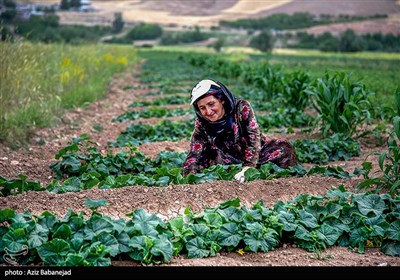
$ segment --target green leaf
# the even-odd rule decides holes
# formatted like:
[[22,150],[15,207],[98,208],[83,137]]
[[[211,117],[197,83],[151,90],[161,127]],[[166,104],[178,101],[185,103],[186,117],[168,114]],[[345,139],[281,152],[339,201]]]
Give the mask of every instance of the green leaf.
[[149,226],[155,228],[159,225],[164,227],[166,225],[157,215],[153,214],[148,214],[144,209],[140,208],[126,215],[128,216],[132,216],[132,221],[134,224],[138,224],[142,226],[142,227]]
[[203,238],[196,236],[196,237],[190,240],[186,243],[186,248],[188,252],[188,257],[191,258],[204,258],[209,256],[210,254],[210,250],[207,249]]
[[109,247],[109,251],[111,256],[114,257],[120,253],[119,248],[119,244],[116,238],[111,234],[103,231],[104,232],[99,233],[95,238],[94,241],[99,241],[100,243]]
[[222,225],[222,220],[221,216],[217,213],[206,213],[203,218],[207,224],[208,227],[211,228],[220,228]]
[[119,251],[122,253],[126,253],[130,251],[131,250],[129,246],[130,239],[129,235],[125,232],[119,233],[116,237],[117,240],[119,245]]
[[100,207],[108,205],[107,204],[107,200],[105,199],[93,200],[89,198],[87,198],[84,204],[85,205],[87,206],[93,211]]
[[321,233],[324,237],[324,242],[329,246],[333,246],[336,242],[342,233],[342,231],[327,224],[323,224],[317,231]]
[[194,224],[193,226],[192,224],[193,233],[197,236],[199,236],[204,237],[207,233],[210,230],[208,226],[204,224]]
[[[13,210],[8,208],[3,208],[5,209],[0,209],[0,223],[2,223],[11,219],[15,217],[16,211]],[[2,178],[1,175],[0,178]]]
[[62,189],[64,192],[78,192],[82,190],[83,189],[80,178],[76,177],[71,177],[67,179],[63,182]]
[[235,198],[224,202],[219,205],[219,209],[223,209],[228,207],[232,207],[236,208],[240,207],[240,198],[238,197]]
[[384,170],[384,165],[383,167],[384,163],[384,160],[385,162],[386,156],[387,156],[385,152],[384,152],[380,154],[378,161],[379,166],[381,170]]
[[85,241],[84,242],[83,237],[80,237],[76,235],[75,234],[71,240],[70,239],[70,244],[71,250],[76,252],[80,252],[82,247],[84,247]]
[[89,264],[82,255],[81,255],[74,253],[73,254],[69,253],[65,261],[65,265],[68,266],[88,266]]
[[313,215],[317,220],[317,221],[320,220],[320,216],[324,216],[327,214],[327,210],[325,205],[323,206],[318,205],[318,201],[313,201],[311,205],[305,207],[306,212]]
[[76,233],[81,230],[85,226],[85,222],[83,217],[79,216],[73,216],[75,217],[71,217],[68,223],[68,224],[70,228],[72,233]]
[[57,228],[53,234],[53,238],[57,238],[67,240],[69,240],[72,234],[71,228],[66,224],[62,224]]
[[311,241],[310,235],[310,231],[309,231],[302,225],[298,225],[295,232],[294,237],[298,239],[307,241]]
[[40,224],[42,226],[43,230],[50,231],[57,222],[59,220],[53,214],[46,212],[45,212],[38,216],[38,224]]
[[311,214],[304,210],[299,210],[298,213],[299,218],[298,218],[300,223],[309,228],[312,229],[316,228],[318,225],[317,219]]
[[356,194],[353,199],[357,202],[359,211],[364,215],[366,216],[367,215],[371,212],[378,216],[382,215],[382,214],[385,209],[386,208],[385,203],[379,195],[375,194],[368,194],[370,195],[362,194]]
[[146,263],[150,263],[151,261],[151,256],[150,252],[151,248],[153,245],[153,241],[151,237],[143,236],[135,236],[130,239],[129,246],[134,249],[129,255],[134,260]]
[[65,265],[65,261],[66,257],[69,252],[70,248],[69,244],[65,241],[60,239],[53,239],[53,240],[43,243],[39,248],[38,246],[37,251],[41,259],[44,261],[45,265],[50,265],[61,266]]
[[78,173],[81,167],[81,163],[80,160],[79,160],[72,155],[69,155],[65,157],[64,158],[62,161],[62,165],[64,169],[68,171],[69,174],[74,174]]
[[224,219],[225,217],[225,221],[231,221],[236,222],[238,223],[242,221],[243,213],[243,211],[233,206],[229,206],[229,207],[222,209],[218,209],[217,211]]
[[97,235],[104,231],[107,233],[111,233],[113,230],[113,225],[108,221],[104,218],[96,216],[92,216],[86,223],[86,224],[84,228],[85,240],[91,240]]
[[260,238],[263,236],[265,228],[261,223],[257,222],[254,222],[250,223],[245,223],[244,226],[245,227],[244,232],[248,232],[251,235],[257,237],[255,238]]
[[172,219],[168,221],[169,226],[175,231],[181,231],[183,229],[184,225],[184,220],[182,216],[178,216],[178,217]]
[[101,176],[106,177],[110,174],[109,168],[103,163],[101,163],[96,166],[95,165],[95,169],[99,174],[100,172]]
[[357,228],[350,233],[350,240],[349,238],[350,243],[353,247],[357,247],[364,246],[364,242],[369,239],[369,232],[367,228],[365,227],[360,227],[362,228]]
[[252,181],[260,178],[261,173],[258,169],[254,168],[250,168],[246,170],[244,174],[247,180],[248,181]]
[[345,224],[339,219],[331,219],[333,220],[328,220],[323,223],[326,224],[327,224],[333,227],[342,232],[346,232],[346,233],[350,232],[350,227],[346,224]]
[[96,266],[109,266],[111,265],[111,261],[109,257],[108,258],[109,252],[109,247],[100,243],[100,242],[97,241],[93,243],[86,250],[85,254],[87,254],[86,259],[91,265]]
[[335,219],[339,219],[341,214],[341,210],[344,208],[342,206],[331,201],[325,205],[326,211],[325,215],[322,220],[331,219],[329,218]]
[[161,235],[160,238],[155,239],[153,247],[151,249],[151,253],[155,256],[162,256],[161,261],[164,262],[168,262],[172,259],[173,253],[173,246],[172,244],[165,235]]
[[114,220],[108,216],[104,217],[111,223],[112,223],[114,231],[118,232],[116,233],[121,233],[125,230],[126,226],[127,223],[125,219],[121,218],[116,220]]
[[243,214],[243,221],[246,222],[250,222],[257,221],[261,222],[263,221],[263,217],[260,210],[256,209],[248,209],[245,207],[242,208]]
[[381,216],[376,216],[374,217],[365,219],[365,223],[373,228],[373,232],[369,234],[374,237],[378,236],[383,237],[384,237],[387,230],[390,226],[390,224]]
[[295,231],[298,225],[296,220],[294,214],[288,212],[282,211],[280,211],[279,214],[279,223],[280,221],[283,225],[283,230],[288,232]]
[[[393,121],[394,131],[396,135],[398,140],[400,140],[400,116],[395,116],[393,119]],[[396,97],[398,109],[399,110],[398,114],[400,114],[400,88],[399,86]]]
[[381,249],[383,253],[390,256],[394,256],[399,257],[400,255],[400,242],[396,241],[388,240],[383,242]]
[[219,243],[220,245],[228,247],[236,247],[242,239],[242,234],[237,224],[233,223],[226,223],[220,228]]
[[[48,233],[49,231],[45,228],[43,228],[40,224],[36,224],[36,226],[34,230],[29,233],[28,240],[28,245],[30,248],[34,248],[38,247],[48,240]],[[55,238],[54,235],[53,238]]]
[[387,237],[393,240],[398,241],[400,242],[400,221],[398,218],[397,220],[391,223],[389,228],[387,230]]
[[220,234],[220,231],[218,230],[211,230],[207,233],[206,238],[208,247],[210,250],[210,256],[215,256],[217,252],[221,251],[222,247],[221,246],[218,242]]
[[159,177],[156,182],[156,185],[161,186],[168,186],[168,185],[170,182],[170,177],[168,176],[161,176],[163,177]]
[[4,248],[12,252],[18,252],[22,250],[23,246],[24,246],[28,245],[27,241],[27,237],[24,229],[22,228],[18,228],[14,229],[10,229],[2,238],[3,240],[3,244]]
[[267,252],[278,246],[279,242],[278,238],[277,237],[277,233],[272,229],[267,229],[267,230],[262,236],[258,237],[257,237],[253,235],[246,234],[243,239],[245,243],[247,248],[253,252],[257,252],[259,250],[263,252]]

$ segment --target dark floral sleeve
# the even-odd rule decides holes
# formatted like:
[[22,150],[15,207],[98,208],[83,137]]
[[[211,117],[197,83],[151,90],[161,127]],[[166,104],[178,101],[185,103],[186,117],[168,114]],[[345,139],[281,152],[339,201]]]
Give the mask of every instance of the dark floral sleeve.
[[196,174],[203,168],[199,159],[203,152],[206,144],[207,139],[204,135],[200,128],[201,125],[197,118],[195,124],[195,128],[193,132],[191,137],[189,151],[185,161],[183,165],[183,177],[190,173]]
[[261,147],[261,136],[260,129],[253,110],[249,102],[245,100],[240,100],[237,107],[239,111],[237,112],[239,120],[238,121],[241,130],[240,141],[244,150],[243,153],[243,166],[256,167],[259,159],[259,154]]

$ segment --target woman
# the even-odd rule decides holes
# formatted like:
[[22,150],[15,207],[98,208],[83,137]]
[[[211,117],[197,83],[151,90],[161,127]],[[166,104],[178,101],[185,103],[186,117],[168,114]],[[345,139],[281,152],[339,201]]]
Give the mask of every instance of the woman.
[[191,104],[194,108],[197,117],[195,121],[195,127],[191,137],[190,148],[186,159],[183,166],[183,175],[199,173],[202,170],[217,164],[242,164],[242,170],[235,175],[235,179],[241,182],[245,181],[244,172],[251,167],[258,167],[263,164],[270,162],[274,163],[282,168],[287,168],[298,163],[294,148],[288,141],[282,140],[268,140],[265,135],[261,134],[257,121],[252,108],[248,101],[241,99],[235,99],[231,92],[220,82],[213,80],[201,80],[193,89],[191,95]]

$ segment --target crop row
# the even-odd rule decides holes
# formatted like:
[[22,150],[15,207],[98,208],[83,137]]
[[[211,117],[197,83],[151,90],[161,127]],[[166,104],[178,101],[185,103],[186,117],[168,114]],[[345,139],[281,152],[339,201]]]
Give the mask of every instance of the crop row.
[[215,256],[219,251],[236,252],[243,254],[250,252],[267,252],[275,249],[287,242],[293,243],[302,248],[319,256],[323,250],[331,246],[345,246],[362,254],[369,247],[379,247],[386,254],[392,256],[400,256],[400,200],[392,199],[388,194],[350,193],[341,186],[328,192],[326,196],[299,195],[292,200],[285,202],[279,201],[271,208],[266,208],[260,200],[250,208],[241,205],[238,198],[222,203],[218,207],[206,209],[198,215],[187,208],[184,213],[168,221],[164,221],[154,214],[150,214],[141,208],[125,215],[131,219],[114,219],[97,212],[97,208],[106,205],[106,200],[87,200],[86,204],[93,210],[91,216],[86,220],[83,213],[76,213],[70,210],[61,220],[48,211],[36,216],[29,212],[17,213],[10,209],[0,209],[1,236],[0,253],[4,256],[0,263],[21,264],[42,263],[47,266],[110,266],[115,259],[131,259],[145,264],[169,262],[177,254],[185,255],[189,258],[201,258]]

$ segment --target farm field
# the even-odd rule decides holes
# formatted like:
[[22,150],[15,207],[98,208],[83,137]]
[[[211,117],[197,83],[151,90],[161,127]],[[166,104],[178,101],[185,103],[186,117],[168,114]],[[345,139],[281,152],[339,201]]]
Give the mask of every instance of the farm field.
[[[179,154],[185,153],[189,146],[189,136],[166,139],[161,135],[155,135],[151,141],[142,137],[144,132],[132,130],[136,126],[155,126],[161,131],[160,121],[172,121],[183,122],[190,118],[189,114],[154,117],[137,117],[123,121],[116,121],[116,119],[133,110],[141,112],[153,107],[162,108],[172,111],[179,109],[191,111],[188,102],[191,89],[198,81],[211,75],[222,81],[238,96],[244,95],[239,81],[229,79],[211,71],[188,63],[183,54],[143,51],[138,55],[144,60],[134,68],[115,76],[104,99],[81,108],[67,112],[63,117],[61,126],[37,130],[28,148],[15,150],[5,147],[0,147],[0,176],[8,179],[17,178],[17,174],[25,174],[28,181],[38,181],[43,186],[49,186],[56,177],[56,173],[49,167],[57,162],[55,155],[73,139],[87,134],[100,154],[113,153],[126,149],[121,143],[132,141],[143,155],[153,159],[163,152],[170,152],[169,157],[178,161]],[[114,219],[127,218],[126,214],[138,209],[142,209],[167,221],[183,214],[188,207],[197,214],[205,210],[238,198],[241,205],[250,208],[259,201],[263,201],[265,207],[269,208],[281,201],[286,202],[302,194],[309,194],[313,196],[323,196],[342,185],[346,190],[357,192],[356,188],[363,180],[361,176],[348,177],[344,176],[326,176],[316,173],[311,175],[295,176],[285,176],[278,178],[252,180],[243,184],[227,179],[193,183],[160,185],[161,181],[145,184],[126,185],[113,188],[91,188],[69,191],[65,188],[53,184],[53,192],[46,191],[29,191],[0,198],[0,209],[9,208],[20,213],[27,211],[38,216],[46,210],[62,219],[71,209],[77,213],[83,212],[89,217],[91,213],[91,207],[86,204],[87,200],[106,200],[107,204],[98,208],[97,212]],[[400,266],[400,257],[392,257],[381,252],[377,246],[366,247],[363,254],[357,253],[355,247],[351,250],[345,247],[332,246],[319,253],[309,252],[290,242],[283,242],[279,247],[267,252],[252,252],[240,250],[219,252],[214,256],[199,258],[189,258],[184,255],[177,255],[167,262],[155,265],[160,266],[324,266],[336,267],[347,266],[374,266],[387,267]],[[339,167],[351,174],[356,168],[360,168],[367,157],[372,163],[372,170],[375,175],[379,175],[378,156],[370,153],[387,151],[384,141],[380,144],[371,135],[360,139],[361,147],[361,154],[352,156],[346,160],[324,162],[321,166]],[[318,137],[318,134],[309,134],[307,129],[271,128],[266,132],[270,138],[280,138],[295,142]],[[141,266],[145,264],[124,257],[111,259],[111,266]],[[312,163],[303,163],[304,168],[309,169],[318,164]],[[166,104],[154,102],[160,100],[172,100]],[[252,101],[255,108],[264,104]],[[138,138],[121,138],[121,136],[133,135]],[[176,125],[166,130],[180,130]],[[256,109],[261,113],[262,109]]]

